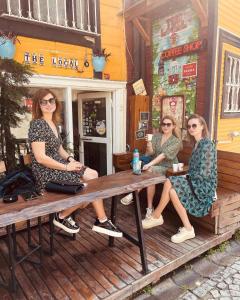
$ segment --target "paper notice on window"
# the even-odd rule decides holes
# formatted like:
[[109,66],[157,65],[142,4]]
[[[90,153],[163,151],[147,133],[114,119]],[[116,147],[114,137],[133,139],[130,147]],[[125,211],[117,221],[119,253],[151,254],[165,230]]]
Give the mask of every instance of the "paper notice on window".
[[134,83],[133,84],[133,88],[136,95],[147,95],[143,80],[141,79],[140,79]]

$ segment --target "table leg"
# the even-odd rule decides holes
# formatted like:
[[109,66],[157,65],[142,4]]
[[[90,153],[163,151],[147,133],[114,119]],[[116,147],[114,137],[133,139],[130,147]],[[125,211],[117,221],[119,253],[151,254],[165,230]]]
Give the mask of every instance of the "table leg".
[[147,259],[146,252],[145,242],[144,237],[142,225],[141,211],[140,208],[139,195],[138,191],[135,191],[134,194],[134,205],[136,222],[138,239],[140,252],[142,265],[144,274],[148,273]]
[[6,229],[7,229],[8,244],[9,254],[9,268],[11,275],[10,286],[10,290],[14,292],[16,291],[17,284],[16,280],[15,269],[14,250],[13,241],[11,233],[11,225],[8,225]]
[[50,231],[49,233],[50,237],[50,256],[53,256],[54,248],[54,223],[53,225],[54,214],[50,214],[49,217],[49,225],[50,229],[49,227]]
[[42,240],[42,228],[41,217],[38,217],[38,224],[39,240],[39,253],[40,267],[42,264],[43,255]]
[[12,236],[13,246],[13,250],[14,258],[17,259],[17,249],[16,234],[16,225],[14,224],[12,224]]
[[[116,215],[117,207],[118,197],[120,196],[114,196],[113,198],[112,196],[111,211],[111,220],[114,225],[115,225],[116,219]],[[111,237],[110,235],[109,240],[109,246],[112,247],[114,246],[114,237]]]

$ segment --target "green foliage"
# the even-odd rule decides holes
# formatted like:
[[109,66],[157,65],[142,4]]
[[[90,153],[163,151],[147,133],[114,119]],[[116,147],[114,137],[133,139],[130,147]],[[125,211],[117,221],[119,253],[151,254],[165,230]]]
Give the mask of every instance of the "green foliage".
[[25,114],[26,110],[22,103],[23,98],[28,96],[28,89],[27,84],[29,83],[29,79],[32,74],[31,68],[27,65],[23,65],[11,59],[0,59],[0,84],[1,88],[0,103],[0,159],[5,161],[8,171],[14,168],[16,163],[15,160],[15,146],[14,137],[11,133],[11,128],[15,128],[19,126],[21,121],[20,116]]
[[148,285],[147,286],[143,288],[143,292],[147,294],[152,295],[153,291],[152,290],[152,285],[150,284]]
[[235,236],[233,236],[235,240],[240,241],[240,230],[237,230],[234,235]]
[[209,250],[207,252],[206,256],[212,255],[218,253],[222,253],[226,251],[226,249],[229,245],[229,241],[226,241],[222,243],[216,247]]

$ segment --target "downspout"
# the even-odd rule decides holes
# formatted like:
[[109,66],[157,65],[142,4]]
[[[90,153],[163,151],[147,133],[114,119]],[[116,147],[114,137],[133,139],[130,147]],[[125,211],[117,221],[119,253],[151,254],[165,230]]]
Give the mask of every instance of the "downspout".
[[205,112],[205,118],[209,128],[211,138],[215,140],[216,139],[215,132],[215,127],[217,126],[215,118],[215,112],[216,102],[219,99],[215,99],[215,89],[216,67],[217,52],[218,46],[217,48],[218,39],[217,34],[218,36],[218,0],[209,0],[208,3],[208,57],[207,78],[207,82],[205,94],[207,99],[206,103]]

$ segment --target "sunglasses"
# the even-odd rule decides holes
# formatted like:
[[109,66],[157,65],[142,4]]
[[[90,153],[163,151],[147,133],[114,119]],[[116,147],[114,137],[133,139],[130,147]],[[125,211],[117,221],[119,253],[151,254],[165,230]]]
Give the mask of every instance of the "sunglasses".
[[165,122],[161,123],[161,126],[164,127],[171,127],[172,125],[172,123],[163,123]]
[[53,96],[53,98],[51,98],[47,100],[43,99],[39,101],[39,102],[41,106],[45,106],[49,103],[51,105],[52,105],[56,104],[56,100]]
[[198,128],[197,127],[197,124],[193,124],[191,125],[187,125],[187,129],[193,128],[194,129]]

